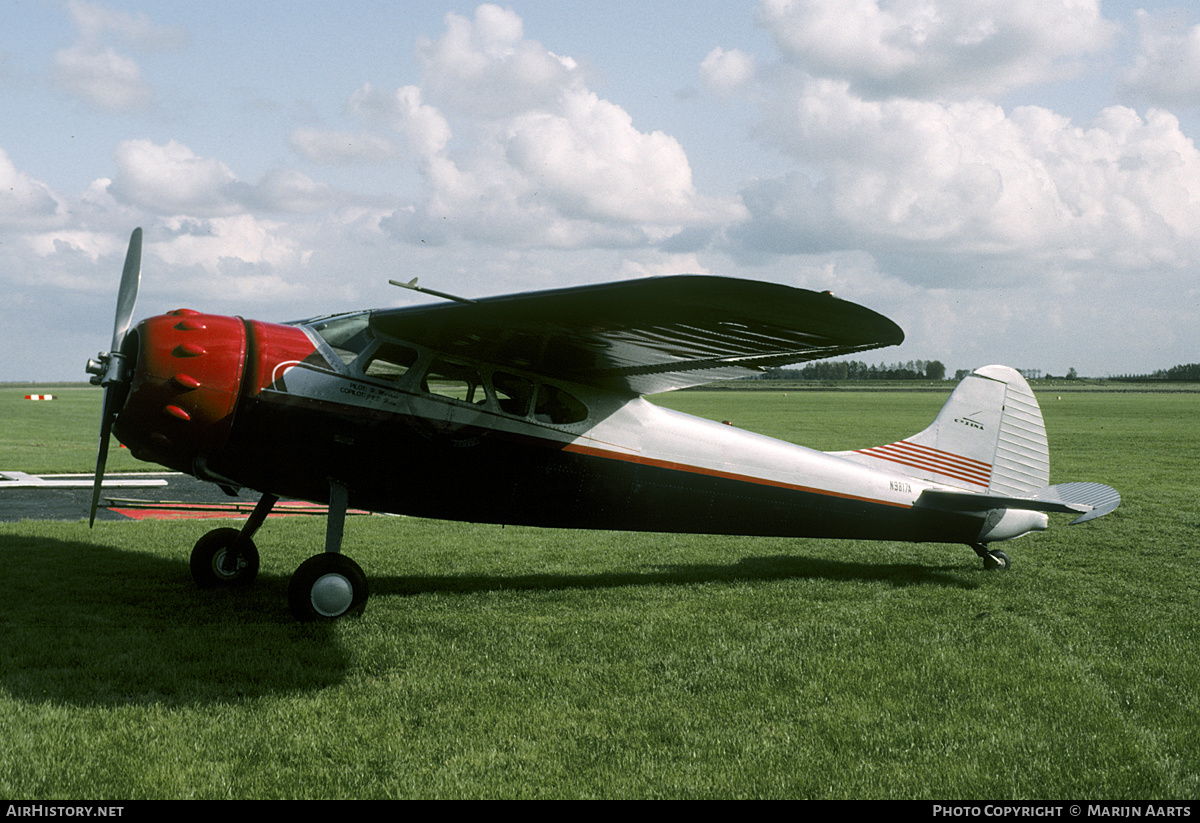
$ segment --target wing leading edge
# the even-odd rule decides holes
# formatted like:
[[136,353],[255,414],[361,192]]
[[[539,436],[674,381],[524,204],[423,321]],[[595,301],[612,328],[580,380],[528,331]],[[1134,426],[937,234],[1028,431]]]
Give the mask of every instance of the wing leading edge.
[[452,303],[379,310],[371,314],[372,329],[383,335],[427,346],[440,352],[589,385],[636,394],[649,394],[749,375],[766,368],[843,355],[901,343],[905,335],[895,323],[874,311],[831,295],[776,284],[709,276],[682,275],[486,298],[470,303]]

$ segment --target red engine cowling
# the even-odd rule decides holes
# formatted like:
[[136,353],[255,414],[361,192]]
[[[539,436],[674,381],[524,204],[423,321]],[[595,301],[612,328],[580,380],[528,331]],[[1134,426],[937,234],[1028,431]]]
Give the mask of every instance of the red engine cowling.
[[228,436],[244,374],[247,344],[244,320],[236,317],[210,315],[183,309],[142,321],[135,329],[136,358],[129,393],[112,430],[136,458],[190,472],[195,457],[221,447]]
[[255,393],[267,385],[277,362],[302,359],[313,352],[313,345],[301,329],[181,309],[142,321],[127,339],[125,349],[134,363],[129,393],[112,429],[120,441],[129,448],[134,457],[191,473],[197,458],[218,452],[228,440],[242,392]]

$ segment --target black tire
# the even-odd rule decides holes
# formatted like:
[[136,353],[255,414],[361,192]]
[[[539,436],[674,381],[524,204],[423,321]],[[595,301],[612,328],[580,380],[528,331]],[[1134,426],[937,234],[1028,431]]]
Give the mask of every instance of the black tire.
[[1005,571],[1010,568],[1011,562],[1007,554],[1001,550],[989,550],[984,560],[985,569]]
[[302,563],[292,577],[288,589],[289,607],[297,619],[303,621],[330,621],[347,616],[358,616],[363,613],[369,594],[367,579],[360,567],[351,559],[339,554],[326,553],[314,556]]
[[260,560],[258,551],[252,540],[247,540],[239,555],[237,567],[232,573],[222,568],[227,554],[239,536],[239,530],[232,528],[218,528],[207,533],[198,540],[191,553],[190,568],[192,576],[197,585],[203,588],[231,585],[244,586],[253,582],[259,570]]

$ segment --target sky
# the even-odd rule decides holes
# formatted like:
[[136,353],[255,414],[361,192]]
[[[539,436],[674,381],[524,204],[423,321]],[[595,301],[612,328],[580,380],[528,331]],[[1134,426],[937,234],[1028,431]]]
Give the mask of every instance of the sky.
[[503,4],[377,0],[197,3],[69,0],[0,0],[0,381],[83,380],[85,360],[108,348],[124,252],[134,226],[146,231],[137,319],[181,307],[272,321],[430,300],[387,284],[400,278],[467,298],[678,273],[713,274],[829,291],[888,315],[906,331],[905,343],[859,356],[870,363],[940,359],[949,371],[999,363],[1049,374],[1122,375],[1200,360],[1200,7],[1157,3],[1033,0],[534,1]]

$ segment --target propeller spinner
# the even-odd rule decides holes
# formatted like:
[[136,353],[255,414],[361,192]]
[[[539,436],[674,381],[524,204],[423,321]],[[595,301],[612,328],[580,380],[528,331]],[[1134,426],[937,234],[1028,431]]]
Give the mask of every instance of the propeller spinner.
[[140,281],[142,230],[139,226],[132,232],[119,288],[112,341],[109,351],[100,353],[97,358],[89,360],[86,369],[92,376],[91,382],[104,387],[100,433],[89,519],[89,527],[94,524],[105,468],[112,425],[129,386],[131,364],[126,363],[126,356],[120,351],[130,326]]

